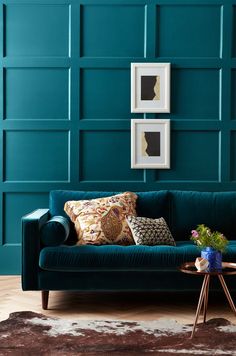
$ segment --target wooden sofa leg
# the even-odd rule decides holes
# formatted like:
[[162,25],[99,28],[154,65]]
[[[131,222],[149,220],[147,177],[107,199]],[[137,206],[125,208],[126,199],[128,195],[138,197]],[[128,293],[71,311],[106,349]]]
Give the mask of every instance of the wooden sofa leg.
[[49,291],[43,291],[41,292],[42,300],[42,307],[45,311],[46,309],[47,311],[48,305]]

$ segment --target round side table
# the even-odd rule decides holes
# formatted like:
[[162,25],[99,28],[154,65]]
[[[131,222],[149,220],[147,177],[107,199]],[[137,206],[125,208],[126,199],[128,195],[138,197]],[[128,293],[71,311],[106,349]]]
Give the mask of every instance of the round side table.
[[224,262],[222,264],[222,270],[208,271],[209,270],[202,271],[198,271],[195,266],[195,262],[186,262],[179,267],[180,271],[184,273],[195,275],[200,275],[204,276],[204,277],[200,294],[194,322],[191,337],[191,339],[194,335],[198,320],[200,314],[203,306],[203,321],[205,324],[208,304],[209,285],[211,276],[217,276],[219,279],[225,294],[232,310],[236,316],[236,308],[233,301],[224,279],[223,275],[231,275],[236,274],[236,263]]

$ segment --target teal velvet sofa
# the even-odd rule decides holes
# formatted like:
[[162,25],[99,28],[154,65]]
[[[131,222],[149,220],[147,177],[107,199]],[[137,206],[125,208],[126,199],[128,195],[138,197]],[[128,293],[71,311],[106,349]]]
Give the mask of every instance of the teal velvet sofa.
[[[230,241],[227,252],[223,257],[224,261],[236,262],[236,192],[209,192],[175,191],[168,190],[148,192],[138,192],[137,207],[137,215],[154,218],[164,217],[176,242],[176,247],[170,246],[120,246],[116,245],[96,246],[75,246],[76,238],[74,226],[70,222],[70,234],[66,243],[58,246],[43,246],[40,237],[40,229],[51,217],[60,215],[68,218],[63,209],[65,201],[73,200],[91,199],[115,194],[118,192],[92,192],[57,190],[49,192],[49,209],[40,209],[22,218],[22,290],[37,290],[42,291],[42,308],[47,309],[49,291],[58,290],[97,291],[184,291],[199,290],[202,278],[179,273],[178,267],[185,261],[194,261],[200,252],[189,239],[191,230],[202,222],[215,230],[221,231]],[[230,288],[235,289],[236,281],[232,276],[227,279]]]

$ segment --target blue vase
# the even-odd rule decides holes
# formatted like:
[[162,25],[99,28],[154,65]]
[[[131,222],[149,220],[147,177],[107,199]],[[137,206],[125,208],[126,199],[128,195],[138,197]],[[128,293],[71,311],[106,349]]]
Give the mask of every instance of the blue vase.
[[201,257],[207,259],[209,263],[209,267],[208,268],[210,271],[215,270],[221,270],[222,268],[222,253],[219,251],[218,251],[211,247],[207,247],[201,251]]

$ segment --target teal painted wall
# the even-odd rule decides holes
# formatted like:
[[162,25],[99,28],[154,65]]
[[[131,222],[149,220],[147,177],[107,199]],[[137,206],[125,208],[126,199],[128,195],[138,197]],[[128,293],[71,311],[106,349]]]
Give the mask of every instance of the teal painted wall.
[[[162,189],[225,190],[236,190],[236,2],[228,0],[189,1],[167,0],[158,1],[146,0],[52,0],[48,1],[36,0],[0,1],[0,163],[0,244],[0,273],[19,273],[20,267],[21,228],[20,217],[33,209],[47,207],[48,192],[52,189],[108,190],[157,190]],[[171,118],[171,170],[130,170],[130,119],[144,116],[130,114],[130,62],[161,62],[171,62],[172,68],[171,91],[171,114],[147,114],[151,118]]]

